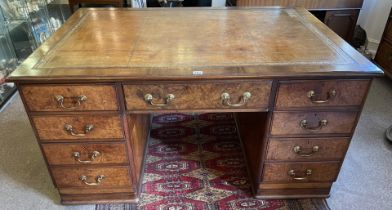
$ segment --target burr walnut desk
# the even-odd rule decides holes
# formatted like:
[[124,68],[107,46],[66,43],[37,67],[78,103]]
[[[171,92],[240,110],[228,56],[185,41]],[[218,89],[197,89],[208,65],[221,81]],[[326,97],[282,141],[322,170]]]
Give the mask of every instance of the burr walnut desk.
[[112,202],[137,202],[142,173],[145,144],[148,137],[151,113],[164,112],[234,112],[246,155],[251,179],[255,195],[261,198],[285,198],[326,197],[337,177],[373,77],[383,75],[382,71],[366,59],[304,9],[153,9],[139,10],[117,9],[80,9],[47,41],[19,66],[7,80],[16,82],[54,184],[58,189],[64,204]]

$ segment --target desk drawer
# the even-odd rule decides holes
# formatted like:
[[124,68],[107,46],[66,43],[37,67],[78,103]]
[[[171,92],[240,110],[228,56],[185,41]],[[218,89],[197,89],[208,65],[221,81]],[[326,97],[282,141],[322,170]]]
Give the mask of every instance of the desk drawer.
[[271,135],[308,135],[331,134],[343,134],[350,135],[353,131],[356,124],[357,112],[321,112],[274,112],[272,122]]
[[50,143],[46,144],[42,144],[42,147],[47,160],[50,165],[78,164],[88,165],[97,164],[123,164],[128,163],[127,153],[126,150],[125,143],[112,143],[108,144],[104,143]]
[[51,167],[53,177],[58,188],[62,188],[81,187],[97,189],[101,188],[116,187],[124,187],[133,185],[131,180],[128,167],[121,167],[116,167]]
[[262,181],[265,182],[283,183],[302,182],[331,182],[335,181],[339,172],[340,166],[340,162],[330,162],[326,163],[320,162],[321,163],[299,162],[294,163],[271,163],[265,164],[264,169],[264,175]]
[[128,110],[154,110],[159,109],[176,110],[231,109],[248,109],[265,110],[268,108],[268,104],[272,81],[268,80],[262,80],[258,81],[228,82],[213,82],[209,84],[162,84],[140,85],[124,85],[124,89],[126,104]]
[[349,138],[336,137],[338,138],[284,138],[271,138],[268,147],[267,156],[267,160],[276,161],[315,161],[338,160],[342,160],[348,148],[349,142]]
[[319,81],[303,81],[281,82],[279,86],[276,103],[276,108],[279,109],[290,108],[313,107],[343,106],[361,106],[365,98],[368,88],[370,84],[370,80],[321,80]]
[[118,106],[115,87],[111,85],[25,85],[20,87],[25,101],[30,111],[82,111],[105,110],[118,110]]
[[98,115],[96,116],[90,115],[68,116],[60,115],[52,115],[48,116],[33,116],[32,120],[39,136],[41,140],[56,140],[89,139],[89,140],[96,139],[119,139],[124,137],[124,133],[122,124],[120,116],[116,115]]

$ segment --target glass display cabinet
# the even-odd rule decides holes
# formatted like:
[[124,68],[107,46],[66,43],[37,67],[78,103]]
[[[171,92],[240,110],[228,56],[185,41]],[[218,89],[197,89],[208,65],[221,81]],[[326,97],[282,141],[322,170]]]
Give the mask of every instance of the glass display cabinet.
[[4,82],[6,76],[10,74],[16,67],[20,63],[26,58],[55,31],[61,26],[70,15],[70,13],[67,0],[0,0],[0,25],[1,29],[0,34],[1,38],[0,53],[0,107],[2,107],[7,98],[15,92],[14,84]]
[[5,20],[1,15],[0,20],[0,109],[10,96],[15,92],[16,88],[13,83],[5,83],[5,79],[16,67],[18,63],[18,60],[15,53],[7,28]]

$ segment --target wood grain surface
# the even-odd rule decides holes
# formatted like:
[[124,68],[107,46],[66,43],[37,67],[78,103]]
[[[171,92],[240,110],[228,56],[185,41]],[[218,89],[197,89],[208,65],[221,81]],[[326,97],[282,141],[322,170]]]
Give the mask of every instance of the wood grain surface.
[[[33,116],[32,120],[39,136],[41,140],[46,140],[51,141],[67,139],[67,140],[90,139],[118,139],[124,137],[124,133],[121,121],[119,115],[98,115],[96,116],[88,115],[70,116],[56,115],[52,115],[48,116]],[[73,136],[69,134],[69,132],[65,131],[64,126],[67,124],[72,125],[76,133],[84,133],[85,126],[89,124],[94,125],[94,128],[83,137],[79,136]]]
[[307,182],[307,183],[268,183],[262,183],[259,185],[259,189],[263,190],[274,189],[295,189],[314,188],[330,188],[332,185],[332,183],[327,183],[329,182],[323,183],[311,183]]
[[[274,161],[321,161],[342,160],[348,148],[349,142],[349,138],[283,138],[279,139],[275,138],[270,138],[267,153],[267,160]],[[318,146],[319,150],[308,157],[303,157],[296,153],[295,153],[293,149],[296,146],[300,146],[303,153],[311,153],[314,146]]]
[[[113,188],[85,188],[75,187],[59,188],[58,190],[59,192],[62,196],[63,198],[63,195],[73,195],[78,196],[83,195],[102,194],[98,196],[100,196],[101,200],[104,200],[107,196],[111,194],[128,193],[134,192],[132,187],[128,187],[124,187],[118,188],[119,187]],[[101,195],[104,194],[106,195]]]
[[[43,151],[50,165],[76,164],[84,165],[99,164],[124,164],[128,163],[126,148],[124,143],[85,143],[52,143],[48,144],[42,144]],[[85,161],[91,161],[90,163],[81,163],[74,158],[73,154],[75,152],[80,152],[80,160]],[[101,154],[93,160],[93,162],[90,158],[93,151],[97,151]]]
[[302,7],[308,9],[330,9],[353,8],[361,8],[363,3],[363,0],[237,0],[237,6],[278,6],[287,8],[296,7]]
[[[277,109],[304,108],[326,107],[341,106],[349,106],[360,107],[364,100],[370,84],[370,80],[313,80],[309,81],[289,81],[280,83],[278,90],[275,108]],[[308,96],[308,91],[314,91],[315,95],[314,100],[329,100],[325,103],[317,104],[312,102],[312,101]],[[330,98],[329,94],[334,90],[336,91],[336,96]]]
[[143,172],[143,161],[145,156],[145,152],[149,135],[150,129],[150,114],[134,114],[128,115],[129,137],[129,144],[132,151],[133,162],[135,167],[135,182],[140,184],[141,175]]
[[[296,163],[283,163],[265,164],[264,169],[264,175],[262,179],[263,182],[269,182],[290,183],[295,182],[293,183],[300,182],[298,183],[307,182],[332,182],[336,180],[340,167],[340,163],[338,162],[327,163],[323,162],[313,163],[315,162],[298,162]],[[288,170],[294,170],[297,177],[306,177],[305,172],[308,168],[312,170],[312,175],[308,176],[307,180],[301,181],[293,180],[288,174]]]
[[[127,109],[132,111],[139,110],[155,110],[160,109],[173,110],[190,109],[194,110],[211,109],[253,109],[266,110],[268,107],[272,81],[268,80],[261,80],[259,81],[225,82],[216,81],[212,83],[190,84],[183,83],[175,84],[153,84],[131,85],[124,85],[124,91]],[[234,107],[227,106],[222,103],[221,95],[226,92],[230,94],[232,104],[233,103],[240,103],[242,95],[246,92],[250,92],[252,95],[248,102],[244,106]],[[145,94],[152,94],[154,103],[165,103],[165,97],[169,94],[175,95],[175,99],[166,106],[160,107],[152,106],[144,100]]]
[[[356,125],[357,112],[327,112],[315,111],[313,112],[274,112],[272,122],[271,132],[270,130],[271,135],[284,135],[288,136],[295,135],[309,135],[332,134],[344,134],[348,136],[352,133]],[[312,131],[313,130],[304,129],[300,127],[300,122],[303,120],[307,120],[310,127],[318,127],[321,120],[327,120],[328,124],[320,129]]]
[[173,10],[163,9],[151,9],[137,10],[100,8],[102,9],[79,9],[58,31],[11,74],[8,80],[17,82],[36,81],[47,83],[55,81],[94,81],[98,79],[102,81],[143,80],[179,80],[184,79],[191,80],[225,78],[254,78],[300,76],[360,76],[379,75],[383,72],[359,53],[312,15],[304,9],[250,8],[235,9],[193,8],[189,9],[185,8]]
[[[128,167],[54,167],[51,168],[54,179],[58,188],[79,187],[83,187],[87,188],[96,189],[112,187],[131,187],[131,178],[129,175],[129,171]],[[98,186],[89,186],[83,183],[80,179],[82,175],[86,176],[88,182],[96,183],[96,177],[100,175],[104,175],[105,177]]]
[[[118,104],[116,98],[116,94],[114,86],[110,85],[58,85],[26,85],[19,87],[22,93],[30,111],[86,111],[109,110],[118,110]],[[61,107],[55,98],[56,95],[60,95],[64,97],[64,107],[76,107],[73,109],[65,109]],[[80,105],[76,104],[72,97],[78,97],[82,95],[87,97],[86,101],[82,102]]]

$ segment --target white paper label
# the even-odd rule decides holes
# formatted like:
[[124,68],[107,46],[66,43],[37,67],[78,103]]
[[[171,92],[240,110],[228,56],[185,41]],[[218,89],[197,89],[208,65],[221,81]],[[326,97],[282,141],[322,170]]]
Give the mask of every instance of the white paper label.
[[196,76],[199,75],[203,75],[203,71],[193,71],[193,73],[192,74]]

